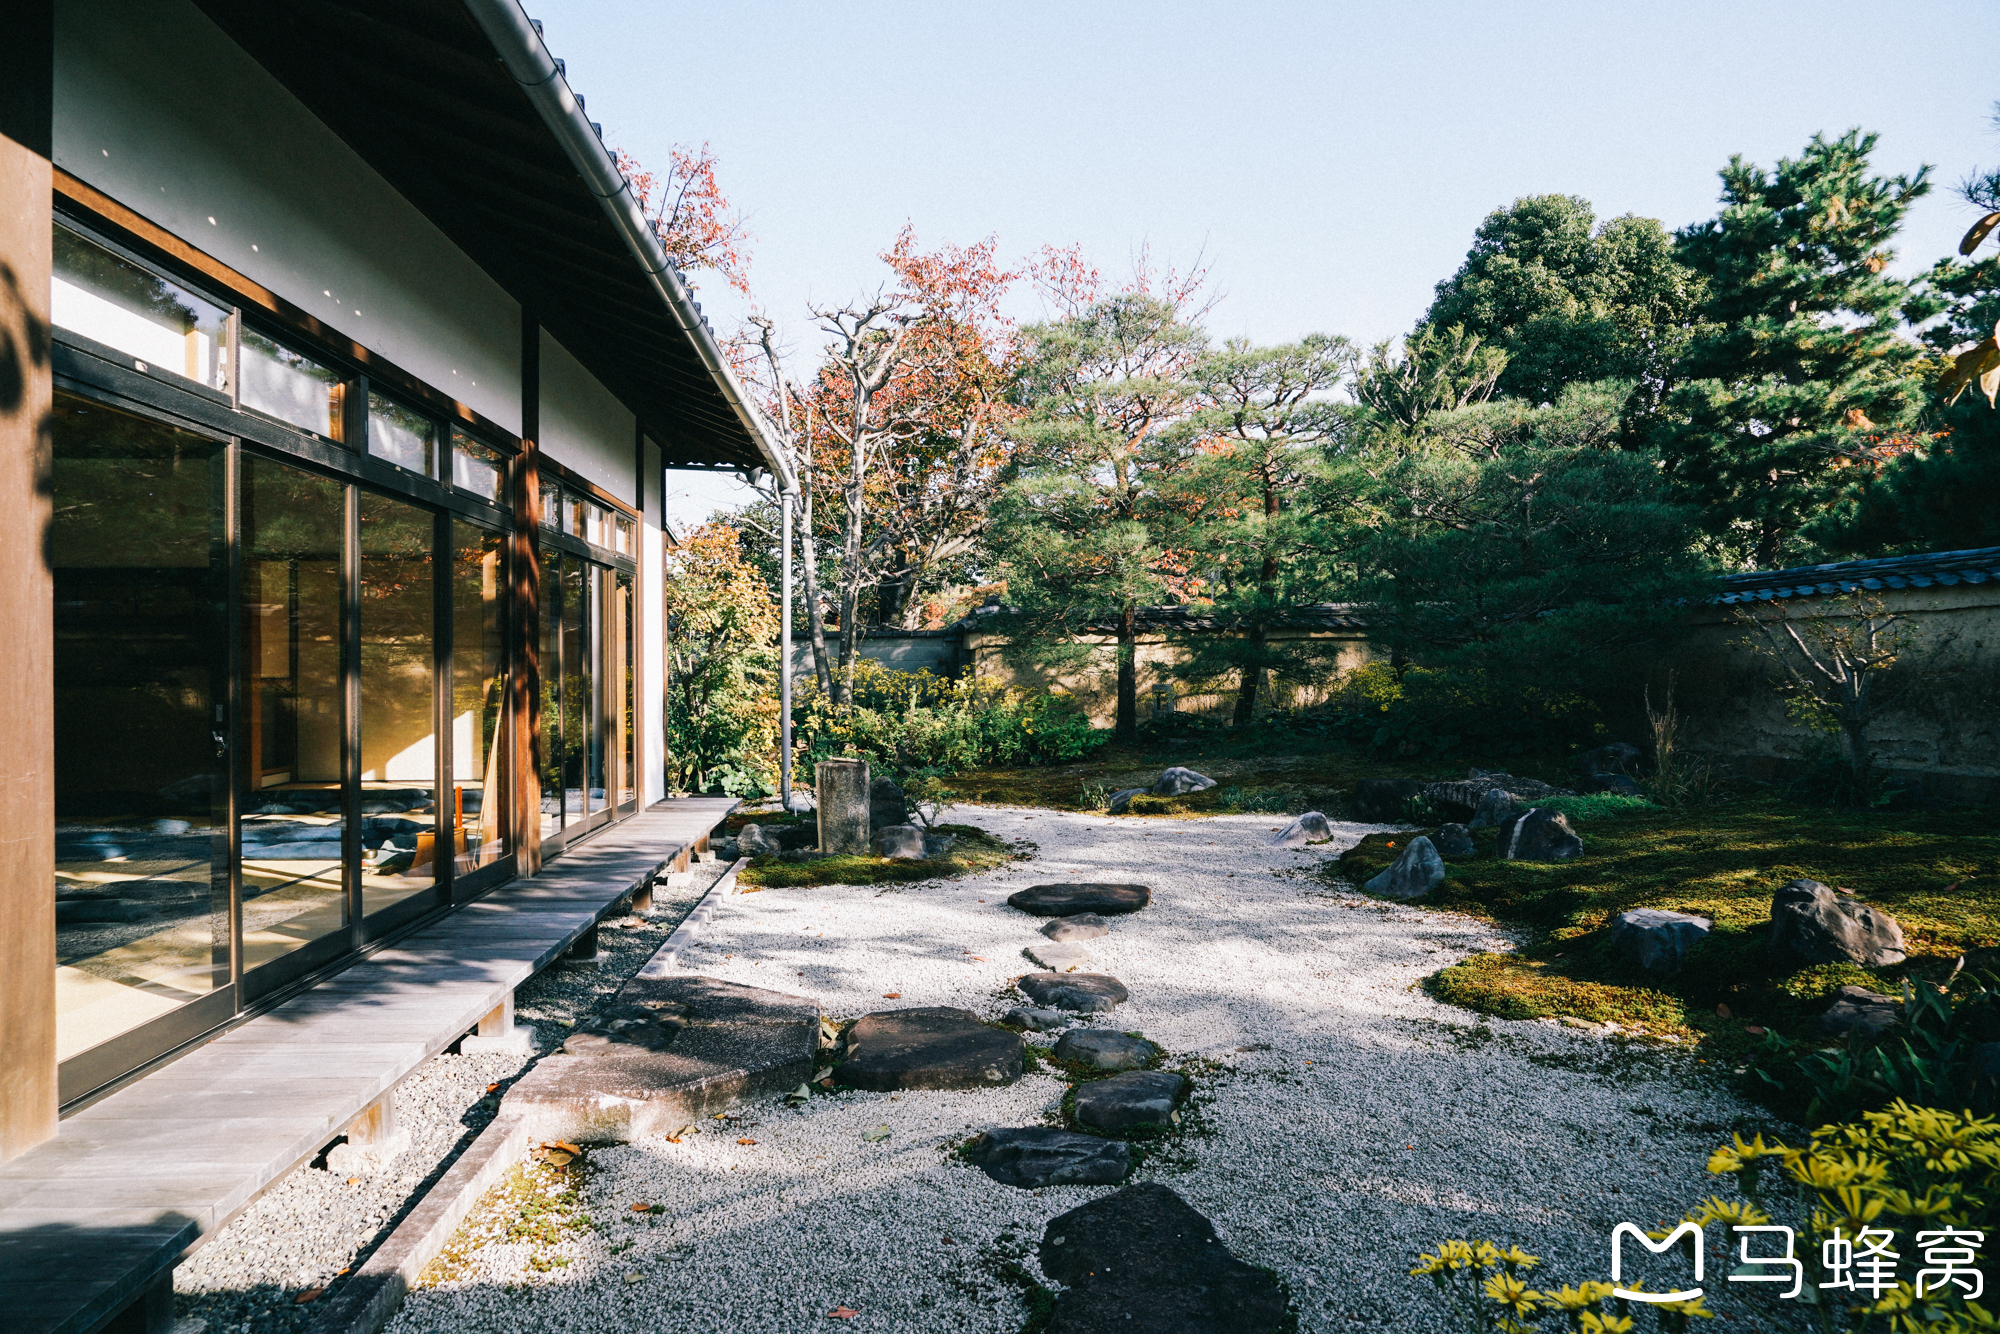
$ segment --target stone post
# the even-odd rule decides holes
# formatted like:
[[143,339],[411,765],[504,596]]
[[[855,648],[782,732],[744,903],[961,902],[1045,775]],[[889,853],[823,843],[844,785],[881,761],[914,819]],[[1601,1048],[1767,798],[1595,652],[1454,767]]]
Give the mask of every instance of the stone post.
[[867,760],[831,759],[817,764],[815,776],[820,851],[831,854],[867,854],[870,850],[871,775]]

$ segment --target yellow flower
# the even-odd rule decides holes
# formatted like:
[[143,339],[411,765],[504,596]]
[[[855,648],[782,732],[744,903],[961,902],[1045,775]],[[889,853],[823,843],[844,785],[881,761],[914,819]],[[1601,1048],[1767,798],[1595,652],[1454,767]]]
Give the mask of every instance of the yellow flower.
[[1524,1252],[1516,1244],[1497,1254],[1497,1259],[1504,1264],[1518,1266],[1522,1268],[1531,1268],[1539,1265],[1539,1258]]
[[1543,1303],[1563,1312],[1573,1313],[1585,1311],[1595,1307],[1613,1292],[1613,1285],[1608,1283],[1586,1282],[1579,1287],[1564,1286],[1552,1292],[1542,1292],[1537,1295]]
[[1484,1287],[1485,1295],[1497,1305],[1516,1315],[1526,1315],[1532,1313],[1536,1305],[1536,1294],[1527,1289],[1525,1284],[1511,1274],[1496,1274],[1486,1280]]
[[1579,1327],[1583,1334],[1631,1334],[1635,1325],[1633,1318],[1629,1317],[1602,1314],[1586,1311],[1580,1316]]

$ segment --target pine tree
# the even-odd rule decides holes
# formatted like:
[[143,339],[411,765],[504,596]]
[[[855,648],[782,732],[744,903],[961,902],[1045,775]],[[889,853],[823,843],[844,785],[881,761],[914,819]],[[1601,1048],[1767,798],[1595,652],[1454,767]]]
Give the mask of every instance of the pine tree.
[[1919,367],[1922,350],[1902,329],[1936,312],[1938,301],[1888,273],[1892,241],[1913,201],[1929,191],[1927,166],[1908,176],[1880,177],[1869,173],[1877,136],[1853,130],[1833,141],[1816,135],[1798,158],[1782,159],[1771,173],[1738,157],[1723,171],[1720,215],[1679,234],[1680,257],[1708,284],[1698,327],[1651,427],[1667,471],[1683,495],[1702,506],[1707,529],[1736,559],[1767,569],[1815,554],[1800,538],[1801,529],[1832,504],[1853,462],[1870,458],[1878,435],[1911,426],[1926,399]]

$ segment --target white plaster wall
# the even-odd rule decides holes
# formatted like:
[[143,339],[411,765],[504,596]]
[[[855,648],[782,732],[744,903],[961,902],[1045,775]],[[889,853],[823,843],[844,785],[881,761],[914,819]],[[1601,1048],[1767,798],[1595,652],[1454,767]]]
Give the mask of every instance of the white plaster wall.
[[638,583],[640,615],[638,651],[639,673],[635,706],[640,718],[641,802],[647,805],[666,796],[665,760],[666,748],[664,707],[665,625],[663,594],[664,531],[662,527],[661,450],[650,438],[646,442],[646,492],[640,535]]
[[542,448],[555,461],[575,471],[628,504],[638,505],[635,489],[635,415],[626,408],[545,329],[541,334],[540,401]]
[[187,0],[56,0],[55,163],[509,430],[520,430],[520,308],[500,287]]

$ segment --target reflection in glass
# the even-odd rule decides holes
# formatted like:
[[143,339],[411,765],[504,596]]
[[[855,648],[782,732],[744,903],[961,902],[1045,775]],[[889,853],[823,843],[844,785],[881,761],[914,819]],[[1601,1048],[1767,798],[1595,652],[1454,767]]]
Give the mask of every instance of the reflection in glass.
[[540,583],[540,750],[541,832],[545,840],[557,834],[563,828],[563,701],[564,665],[562,655],[562,556],[553,549],[545,549],[539,554],[542,565]]
[[244,672],[242,865],[243,965],[245,972],[347,927],[344,877],[343,744],[341,598],[346,486],[246,452],[240,466],[241,606]]
[[619,793],[617,803],[620,807],[636,800],[635,736],[634,653],[635,648],[633,582],[630,574],[618,573],[615,577],[615,603],[614,620],[619,650],[611,655],[616,668],[615,696],[619,699],[618,745],[616,749]]
[[243,405],[302,429],[329,438],[337,438],[335,424],[339,419],[343,386],[339,374],[245,326],[239,333],[242,384],[240,398]]
[[585,803],[586,780],[592,758],[595,711],[593,693],[594,662],[591,612],[595,610],[594,583],[587,575],[593,567],[572,557],[563,562],[561,647],[562,655],[562,793],[566,824],[578,824],[588,812]]
[[455,431],[452,438],[452,485],[498,504],[504,503],[506,456],[498,449]]
[[585,807],[591,814],[605,809],[607,802],[607,750],[615,693],[606,686],[615,679],[613,669],[616,647],[607,631],[609,621],[607,604],[611,572],[603,567],[588,564],[584,568],[586,614],[583,623],[586,636],[592,678],[587,687],[587,712],[584,719],[586,760]]
[[54,325],[131,355],[150,369],[170,372],[222,392],[227,392],[228,311],[202,300],[59,225],[54,228],[51,310]]
[[540,510],[540,525],[553,531],[561,531],[563,513],[562,497],[558,484],[544,473],[539,479]]
[[435,457],[438,434],[437,422],[426,416],[410,410],[393,401],[371,393],[369,399],[368,452],[398,466],[428,477],[436,477]]
[[615,534],[614,549],[621,554],[631,556],[636,555],[636,526],[632,519],[621,514],[615,516]]
[[505,800],[501,785],[504,774],[507,668],[505,656],[506,549],[504,535],[455,520],[451,529],[451,579],[453,678],[451,713],[453,772],[448,806],[457,850],[456,870],[461,874],[491,863],[508,853],[504,822]]
[[431,887],[438,877],[436,782],[439,762],[433,682],[435,678],[434,523],[432,513],[391,497],[360,492],[358,517],[361,565],[360,609],[361,771],[360,808],[363,914],[372,914]]
[[53,518],[49,538],[55,597],[54,679],[57,1058],[68,1058],[211,992],[228,981],[227,790],[218,736],[223,736],[224,550],[220,537],[222,445],[199,436],[59,394],[53,414]]

